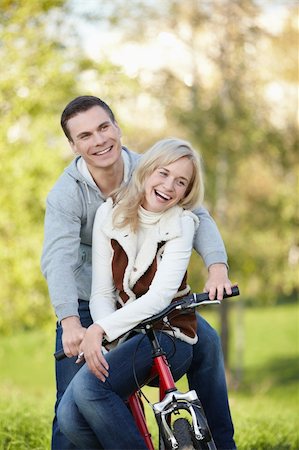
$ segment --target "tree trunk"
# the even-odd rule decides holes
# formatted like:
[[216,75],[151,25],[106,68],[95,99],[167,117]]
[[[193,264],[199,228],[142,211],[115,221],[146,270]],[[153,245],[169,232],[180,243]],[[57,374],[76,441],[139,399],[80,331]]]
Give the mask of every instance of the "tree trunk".
[[[216,199],[217,197],[216,206],[216,210],[217,220],[220,227],[224,223],[226,219],[227,209],[227,170],[228,172],[227,156],[225,150],[219,152],[219,156],[216,173]],[[229,345],[230,336],[229,329],[229,302],[224,300],[220,306],[220,334],[222,345],[225,366],[228,378],[230,377]]]

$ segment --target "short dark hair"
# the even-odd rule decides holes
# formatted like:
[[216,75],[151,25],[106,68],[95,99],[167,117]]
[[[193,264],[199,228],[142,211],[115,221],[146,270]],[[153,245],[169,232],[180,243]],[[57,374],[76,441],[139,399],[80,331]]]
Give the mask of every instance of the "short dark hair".
[[67,104],[67,105],[63,111],[61,117],[61,126],[68,140],[72,142],[72,138],[69,131],[68,126],[68,120],[75,116],[81,112],[87,111],[95,106],[99,106],[107,112],[112,122],[115,122],[115,117],[112,111],[108,105],[104,101],[97,97],[93,96],[89,96],[81,96],[77,97]]

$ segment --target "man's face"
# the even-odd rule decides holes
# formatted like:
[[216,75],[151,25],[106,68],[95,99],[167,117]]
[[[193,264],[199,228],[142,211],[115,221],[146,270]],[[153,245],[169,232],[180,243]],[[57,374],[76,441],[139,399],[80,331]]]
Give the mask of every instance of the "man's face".
[[107,168],[112,166],[119,160],[121,153],[121,132],[119,127],[116,122],[113,122],[107,112],[99,106],[95,106],[90,109],[80,113],[68,120],[68,129],[73,142],[69,141],[74,152],[80,154],[90,168]]

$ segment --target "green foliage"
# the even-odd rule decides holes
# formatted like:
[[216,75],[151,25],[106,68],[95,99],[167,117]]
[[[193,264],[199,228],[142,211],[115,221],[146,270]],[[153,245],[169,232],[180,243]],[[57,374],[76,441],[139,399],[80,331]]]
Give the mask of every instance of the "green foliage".
[[50,318],[52,314],[46,298],[46,287],[40,275],[39,262],[41,247],[45,196],[51,184],[65,164],[61,157],[62,149],[57,133],[57,117],[66,98],[73,95],[73,75],[71,70],[66,68],[66,58],[57,40],[50,36],[47,23],[47,17],[53,9],[62,6],[63,2],[55,0],[36,2],[5,2],[0,21],[0,38],[1,42],[0,55],[3,66],[7,68],[0,78],[0,107],[2,122],[0,140],[2,152],[0,200],[2,206],[0,214],[0,244],[2,249],[0,259],[2,270],[0,275],[1,285],[0,330],[9,330],[13,327],[31,327],[36,323]]

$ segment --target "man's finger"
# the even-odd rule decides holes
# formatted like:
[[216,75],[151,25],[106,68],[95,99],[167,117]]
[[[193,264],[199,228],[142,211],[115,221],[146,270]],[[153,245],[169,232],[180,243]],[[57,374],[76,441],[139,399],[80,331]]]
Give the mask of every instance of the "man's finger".
[[209,298],[210,300],[214,300],[216,296],[216,289],[215,287],[211,287],[209,291]]
[[229,295],[233,294],[232,293],[232,289],[231,284],[225,284],[225,292]]
[[223,296],[224,288],[221,284],[221,286],[218,286],[217,289],[217,300],[223,300]]

